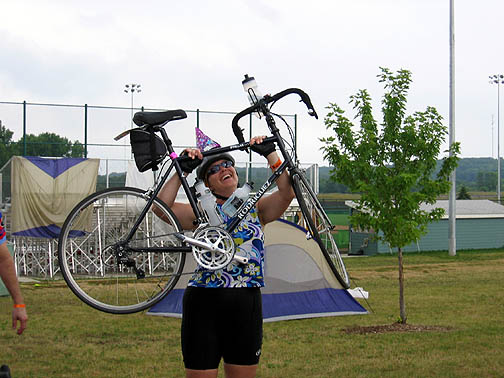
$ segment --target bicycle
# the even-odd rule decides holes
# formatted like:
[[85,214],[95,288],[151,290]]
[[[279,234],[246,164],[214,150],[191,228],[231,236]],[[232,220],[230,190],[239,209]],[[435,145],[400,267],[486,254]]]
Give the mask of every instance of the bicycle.
[[[275,142],[283,158],[283,162],[257,191],[244,202],[229,225],[210,226],[207,215],[198,205],[199,200],[181,170],[180,163],[189,158],[175,153],[171,141],[164,128],[167,123],[188,117],[182,109],[160,112],[137,112],[132,120],[138,127],[120,135],[116,139],[130,133],[150,146],[149,150],[136,162],[140,170],[156,169],[159,164],[171,161],[169,167],[152,188],[145,190],[130,187],[106,189],[95,193],[82,200],[69,214],[61,230],[58,248],[60,269],[67,284],[77,297],[94,308],[108,313],[125,314],[145,310],[164,298],[174,287],[182,273],[187,253],[192,253],[198,264],[212,270],[220,269],[235,259],[238,263],[247,263],[246,258],[235,255],[235,248],[231,233],[239,224],[284,171],[288,170],[301,212],[299,223],[307,230],[307,238],[313,238],[317,243],[336,277],[344,288],[349,288],[349,278],[332,233],[334,227],[322,207],[304,174],[287,150],[286,144],[292,147],[294,140],[292,129],[280,115],[271,112],[272,106],[280,99],[290,94],[297,94],[308,109],[310,115],[318,118],[308,95],[300,89],[290,88],[273,95],[257,96],[253,89],[249,91],[252,105],[239,113],[232,119],[232,128],[239,144],[216,148],[203,152],[204,157],[238,150],[247,151],[251,144],[244,141],[243,132],[238,123],[241,118],[255,112],[264,117],[272,135],[263,141]],[[195,230],[192,234],[182,230],[179,221],[169,207],[156,197],[173,170],[179,176],[184,191],[196,217]],[[285,121],[291,137],[291,143],[281,137],[274,115]]]

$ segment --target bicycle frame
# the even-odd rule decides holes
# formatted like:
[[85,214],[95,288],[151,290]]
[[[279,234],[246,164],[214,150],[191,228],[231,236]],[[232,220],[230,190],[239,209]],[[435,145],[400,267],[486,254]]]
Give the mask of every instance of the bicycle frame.
[[[150,198],[138,218],[127,237],[122,242],[123,245],[127,245],[134,235],[164,184],[174,168],[181,181],[183,189],[188,199],[192,209],[196,217],[196,222],[199,224],[203,223],[203,217],[199,209],[195,198],[188,183],[187,179],[182,173],[180,166],[180,161],[186,157],[175,157],[172,145],[168,138],[164,129],[160,129],[163,139],[167,144],[170,155],[174,157],[168,169],[162,176],[154,190],[148,194]],[[233,231],[247,215],[267,191],[277,180],[286,169],[292,170],[297,169],[293,164],[292,159],[286,151],[283,142],[278,136],[266,138],[264,142],[277,142],[282,155],[285,160],[280,166],[264,183],[253,196],[249,198],[239,210],[232,221],[224,229],[231,234]],[[230,152],[238,150],[244,150],[250,147],[250,142],[247,142],[234,145],[212,149],[211,151],[203,152],[203,157],[215,155],[225,152]],[[166,252],[165,248],[142,248],[141,252]],[[183,247],[170,247],[170,249],[179,252],[191,252],[191,248]],[[140,252],[133,248],[129,250]]]
[[[236,214],[224,225],[218,226],[208,224],[206,213],[200,209],[194,188],[190,187],[180,165],[192,159],[186,154],[178,157],[163,126],[170,121],[186,118],[185,112],[181,110],[149,113],[137,113],[133,120],[143,131],[160,132],[171,161],[166,172],[160,175],[154,186],[146,191],[135,188],[111,188],[88,196],[73,209],[63,225],[58,251],[61,270],[68,285],[81,300],[93,307],[106,312],[122,314],[143,310],[165,297],[174,287],[182,274],[193,274],[183,272],[186,254],[192,252],[197,263],[204,269],[213,270],[221,269],[231,263],[249,264],[248,254],[235,253],[237,248],[232,234],[271,187],[287,170],[290,174],[293,191],[298,200],[307,239],[313,238],[318,245],[334,274],[344,287],[349,287],[349,278],[331,232],[333,227],[307,180],[286,148],[270,109],[275,101],[290,93],[298,94],[307,107],[309,115],[317,117],[307,93],[292,87],[273,96],[264,96],[251,106],[235,115],[231,125],[239,143],[202,152],[204,158],[238,150],[245,151],[253,146],[244,140],[243,133],[237,122],[246,115],[256,111],[265,117],[271,136],[262,141],[276,143],[278,153],[284,161],[261,186],[238,210]],[[171,174],[177,174],[195,217],[193,235],[184,235],[176,216],[158,197]],[[87,214],[96,211],[97,221],[84,236],[84,240],[77,238],[78,249],[95,257],[103,266],[96,270],[80,269],[73,266],[76,250],[71,233],[72,229],[81,229],[80,223],[88,223]],[[107,215],[108,205],[115,205],[121,203],[121,208],[111,208],[110,229],[102,228],[100,220]],[[101,280],[107,285],[87,285],[87,279]],[[156,156],[152,147],[157,139],[150,137],[151,156]],[[135,198],[134,205],[130,210],[128,198]],[[146,203],[143,208],[137,208],[139,203]],[[100,286],[100,291],[94,291],[94,286]],[[124,132],[117,139],[128,134]],[[139,138],[134,142],[144,142]],[[115,201],[124,197],[125,201]],[[108,291],[105,296],[102,289]],[[133,289],[128,288],[133,283]]]
[[[287,95],[293,93],[298,94],[309,109],[309,114],[318,118],[309,98],[303,91],[292,87],[273,96],[263,98],[255,104],[236,115],[233,120],[232,129],[240,143],[234,145],[216,148],[202,153],[203,157],[212,156],[226,152],[230,152],[239,150],[246,151],[251,147],[250,142],[245,142],[241,130],[238,126],[238,120],[247,114],[257,111],[263,114],[272,136],[265,138],[263,142],[275,142],[284,160],[280,166],[266,181],[259,189],[254,196],[250,197],[240,208],[232,221],[224,229],[231,234],[235,229],[268,190],[277,180],[283,172],[287,169],[291,175],[298,170],[291,157],[287,152],[284,142],[277,127],[274,119],[268,107],[268,103],[275,102]],[[157,131],[161,133],[162,138],[167,147],[169,156],[172,161],[168,169],[152,192],[148,192],[149,200],[126,238],[120,243],[125,247],[132,238],[172,171],[174,169],[179,177],[184,191],[196,218],[196,225],[204,223],[204,219],[199,209],[194,195],[180,166],[181,161],[191,159],[187,156],[178,156],[175,152],[171,141],[163,127],[158,127]],[[170,250],[185,252],[191,252],[191,247],[171,247]],[[161,248],[143,248],[141,252],[167,252]],[[137,250],[130,247],[131,252]]]

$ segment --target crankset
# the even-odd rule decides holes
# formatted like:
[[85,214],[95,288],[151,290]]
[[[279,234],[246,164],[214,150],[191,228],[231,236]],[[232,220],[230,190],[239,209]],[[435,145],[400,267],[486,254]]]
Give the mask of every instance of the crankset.
[[180,233],[176,235],[180,240],[192,246],[192,250],[193,256],[199,265],[209,270],[215,270],[222,269],[234,260],[241,264],[246,264],[248,259],[241,256],[235,255],[235,245],[231,235],[225,230],[219,227],[213,226],[205,226],[195,231],[193,237],[189,237]]

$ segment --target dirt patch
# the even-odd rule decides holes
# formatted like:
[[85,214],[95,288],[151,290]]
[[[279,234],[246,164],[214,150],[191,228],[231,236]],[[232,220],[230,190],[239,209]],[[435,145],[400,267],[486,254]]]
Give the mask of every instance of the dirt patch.
[[388,325],[361,326],[354,326],[343,329],[343,332],[347,334],[377,334],[395,332],[447,332],[453,329],[449,327],[436,326],[418,325],[414,325],[398,323],[393,323]]

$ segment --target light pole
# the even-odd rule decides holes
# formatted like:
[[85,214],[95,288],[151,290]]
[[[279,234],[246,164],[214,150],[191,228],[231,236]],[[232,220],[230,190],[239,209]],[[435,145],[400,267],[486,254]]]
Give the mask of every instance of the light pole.
[[504,84],[504,75],[500,74],[497,74],[489,76],[490,80],[490,84],[497,84],[497,198],[499,205],[501,200],[501,180],[500,157],[500,84]]
[[494,144],[495,146],[494,137],[494,116],[492,113],[491,127],[491,131],[492,149],[492,159],[494,156]]
[[[450,49],[449,70],[449,134],[450,158],[454,153],[451,148],[455,142],[455,61],[454,12],[454,0],[450,0],[449,19],[449,45]],[[450,175],[450,181],[451,185],[449,195],[449,256],[456,256],[456,170],[454,169]]]
[[132,83],[130,84],[125,84],[124,92],[127,93],[131,93],[131,127],[133,127],[133,115],[134,103],[133,99],[134,97],[134,93],[139,93],[142,91],[141,86],[140,84],[136,84]]

